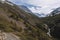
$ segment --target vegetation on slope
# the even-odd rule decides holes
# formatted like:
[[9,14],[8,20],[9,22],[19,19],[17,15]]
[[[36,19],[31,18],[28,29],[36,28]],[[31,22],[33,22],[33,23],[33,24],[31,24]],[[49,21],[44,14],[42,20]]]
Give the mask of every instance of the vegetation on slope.
[[[0,30],[2,30],[6,32],[11,32],[19,36],[21,40],[54,40],[54,39],[49,37],[46,33],[46,31],[44,31],[44,29],[42,25],[45,24],[43,23],[38,19],[40,18],[37,18],[34,14],[32,17],[32,14],[27,13],[21,9],[17,7],[17,5],[12,6],[5,3],[6,4],[1,4],[0,2]],[[40,26],[40,24],[41,24],[41,25]]]
[[53,37],[58,39],[59,40],[60,40],[60,12],[59,14],[55,13],[57,14],[52,14],[51,12],[52,16],[44,17],[46,18],[40,19],[45,23],[46,23],[51,30],[51,33],[50,33]]

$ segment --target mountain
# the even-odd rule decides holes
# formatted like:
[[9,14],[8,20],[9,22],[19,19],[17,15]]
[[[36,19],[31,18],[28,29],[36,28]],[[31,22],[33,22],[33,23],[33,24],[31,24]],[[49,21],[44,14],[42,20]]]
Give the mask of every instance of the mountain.
[[46,16],[42,13],[40,14],[38,13],[34,13],[27,7],[23,5],[22,5],[18,6],[18,7],[26,12],[31,13],[37,16],[38,17],[43,17]]
[[27,7],[23,5],[19,5],[19,8],[25,11],[25,12],[32,13],[32,11],[30,11]]
[[[0,30],[8,33],[12,33],[19,37],[20,39],[21,40],[54,40],[54,38],[49,36],[48,34],[47,36],[48,29],[45,29],[48,27],[43,24],[46,24],[42,22],[42,20],[35,15],[31,13],[29,13],[25,11],[26,10],[25,5],[24,8],[25,9],[24,11],[23,8],[18,7],[18,5],[14,4],[13,5],[13,6],[9,4],[12,2],[8,2],[8,4],[6,3],[0,3]],[[12,40],[14,38],[15,39],[13,36]],[[9,34],[5,34],[7,35]],[[8,36],[8,37],[9,37],[10,36]],[[8,40],[8,39],[7,38],[7,40]]]
[[60,7],[56,8],[53,12],[52,10],[51,14],[56,15],[56,14],[60,14]]

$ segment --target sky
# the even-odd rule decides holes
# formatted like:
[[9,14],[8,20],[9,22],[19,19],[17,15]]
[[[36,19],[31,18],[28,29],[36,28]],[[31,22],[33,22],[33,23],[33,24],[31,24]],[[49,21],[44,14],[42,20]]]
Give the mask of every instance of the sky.
[[24,5],[28,7],[33,13],[37,13],[42,14],[40,13],[49,14],[53,11],[53,9],[60,7],[60,0],[8,0],[18,5]]

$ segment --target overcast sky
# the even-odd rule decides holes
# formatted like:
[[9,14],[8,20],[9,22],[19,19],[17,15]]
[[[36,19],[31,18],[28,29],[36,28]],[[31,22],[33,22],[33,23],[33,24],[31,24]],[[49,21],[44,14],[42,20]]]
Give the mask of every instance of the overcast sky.
[[[52,11],[54,10],[51,10],[59,7],[60,7],[60,0],[8,0],[11,1],[19,5],[23,4],[23,5],[27,4],[30,5],[34,5],[31,7],[27,6],[32,12],[36,13],[40,13],[41,15],[41,13],[48,14]],[[34,7],[35,6],[37,7]]]

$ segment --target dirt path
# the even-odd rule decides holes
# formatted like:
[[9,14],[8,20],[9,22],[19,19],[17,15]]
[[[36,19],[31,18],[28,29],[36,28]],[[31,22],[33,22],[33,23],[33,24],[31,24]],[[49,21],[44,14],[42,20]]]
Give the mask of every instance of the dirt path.
[[0,40],[19,40],[21,39],[17,36],[11,33],[0,33]]

